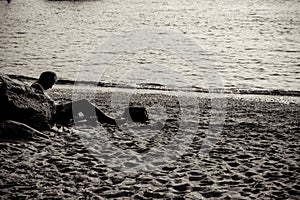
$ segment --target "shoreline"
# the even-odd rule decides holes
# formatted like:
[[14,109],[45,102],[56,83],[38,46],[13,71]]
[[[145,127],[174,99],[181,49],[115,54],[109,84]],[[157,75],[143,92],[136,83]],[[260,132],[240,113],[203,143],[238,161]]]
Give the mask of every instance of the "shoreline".
[[[120,84],[112,83],[101,82],[81,81],[77,82],[73,80],[61,79],[57,81],[56,87],[64,89],[73,88],[75,84],[77,88],[78,87],[90,89],[90,88],[97,89],[112,91],[117,91],[121,90],[126,91],[135,90],[143,92],[142,93],[161,92],[165,93],[174,92],[193,93],[200,94],[212,94],[215,92],[210,91],[206,88],[202,88],[194,86],[178,88],[169,88],[163,85],[154,83],[149,83],[137,85]],[[300,97],[300,91],[295,90],[275,89],[252,89],[230,88],[225,88],[227,87],[216,90],[217,93],[223,92],[226,95],[251,95],[255,96],[255,95],[289,97]],[[37,80],[36,78],[26,76],[10,74],[5,74],[10,77],[21,81],[29,84]]]
[[49,91],[50,95],[52,92],[55,95],[59,94],[59,91],[64,91],[70,94],[67,98],[72,99],[72,95],[74,91],[78,91],[83,90],[87,94],[91,94],[100,92],[105,93],[127,93],[132,95],[136,93],[137,94],[151,94],[155,95],[160,94],[167,96],[176,96],[181,95],[189,97],[192,96],[198,98],[205,98],[212,99],[216,98],[237,99],[241,99],[251,101],[275,102],[286,104],[292,103],[295,104],[300,104],[300,96],[289,96],[258,94],[239,94],[217,93],[206,93],[186,91],[169,91],[137,89],[108,87],[99,87],[77,86],[75,87],[71,85],[63,85],[59,84],[55,85],[53,89]]

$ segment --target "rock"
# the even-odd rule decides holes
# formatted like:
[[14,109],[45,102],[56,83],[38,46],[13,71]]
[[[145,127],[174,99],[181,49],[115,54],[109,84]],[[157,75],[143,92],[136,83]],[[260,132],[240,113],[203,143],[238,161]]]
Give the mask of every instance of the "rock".
[[19,81],[11,79],[6,75],[0,73],[0,109],[1,111],[0,122],[3,122],[7,120],[12,120],[20,122],[25,124],[38,130],[49,130],[51,126],[51,120],[55,110],[54,102],[50,98],[43,94],[37,93],[31,89],[31,87]]
[[148,121],[149,120],[148,115],[146,108],[142,107],[131,106],[127,108],[126,108],[122,116],[123,117],[134,122],[139,122],[144,123]]

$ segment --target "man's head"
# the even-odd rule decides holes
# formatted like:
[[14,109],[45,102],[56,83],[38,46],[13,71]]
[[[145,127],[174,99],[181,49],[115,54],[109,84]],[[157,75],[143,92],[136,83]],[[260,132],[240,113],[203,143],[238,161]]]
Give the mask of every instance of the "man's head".
[[41,74],[38,80],[38,83],[42,85],[42,87],[46,90],[52,88],[52,86],[56,83],[57,79],[57,77],[56,73],[50,71],[46,71],[42,73]]

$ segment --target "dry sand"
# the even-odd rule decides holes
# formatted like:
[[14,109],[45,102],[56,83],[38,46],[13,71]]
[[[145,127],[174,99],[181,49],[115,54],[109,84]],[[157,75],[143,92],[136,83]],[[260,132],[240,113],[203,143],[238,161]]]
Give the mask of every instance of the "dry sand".
[[[299,121],[300,109],[298,103],[286,103],[261,101],[238,98],[228,98],[226,119],[223,131],[213,149],[206,155],[199,157],[198,153],[205,135],[208,124],[210,102],[209,98],[199,98],[199,126],[196,136],[185,154],[175,162],[165,167],[146,172],[128,172],[111,168],[94,157],[84,144],[80,136],[71,130],[46,132],[50,139],[35,139],[24,141],[0,141],[1,152],[0,165],[0,198],[5,199],[101,199],[220,199],[300,199],[300,173],[299,166],[300,130]],[[167,143],[176,133],[176,125],[179,113],[175,97],[156,94],[150,97],[140,96],[133,99],[133,103],[143,105],[149,104],[150,99],[155,100],[166,107],[167,116],[164,134],[148,141],[147,148],[156,148],[158,143]],[[108,135],[119,148],[140,148],[138,144],[130,142],[130,136],[125,134],[118,137],[113,137],[114,131],[111,127],[106,127]],[[96,104],[107,113],[111,112],[109,105],[110,93],[103,92],[98,94]],[[52,91],[51,95],[57,100],[64,101],[72,99],[70,91],[61,89]]]

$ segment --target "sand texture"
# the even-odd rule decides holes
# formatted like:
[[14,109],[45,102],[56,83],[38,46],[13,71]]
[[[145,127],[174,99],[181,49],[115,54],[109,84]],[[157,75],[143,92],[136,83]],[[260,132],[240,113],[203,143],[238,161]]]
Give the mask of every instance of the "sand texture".
[[[210,112],[210,100],[206,98],[199,98],[199,123],[195,137],[182,156],[168,166],[158,167],[154,170],[139,172],[117,169],[99,161],[85,145],[81,135],[71,129],[44,132],[49,138],[35,138],[28,140],[0,140],[0,199],[141,199],[300,199],[300,172],[299,168],[300,132],[299,120],[300,110],[298,103],[287,103],[256,101],[251,101],[243,99],[229,98],[226,111],[226,119],[222,133],[213,149],[202,157],[198,155],[208,127]],[[152,131],[163,130],[144,141],[136,137],[132,140],[132,134],[138,135],[139,131],[125,124],[126,133],[112,127],[86,127],[87,132],[100,131],[107,136],[118,149],[133,149],[141,155],[146,151],[157,148],[169,142],[176,133],[180,113],[174,96],[156,95],[140,95],[132,100],[133,104],[147,106],[154,99],[162,105],[165,109],[163,128],[156,123],[157,127]],[[110,108],[109,104],[111,93],[98,93],[96,104],[107,113],[113,114]],[[55,100],[62,101],[70,100],[71,96],[70,91],[65,90],[54,90],[51,94]],[[118,156],[109,151],[102,154],[112,158]],[[118,163],[130,166],[130,162],[134,168],[136,161],[128,160],[128,163]],[[150,160],[149,164],[156,164]]]

